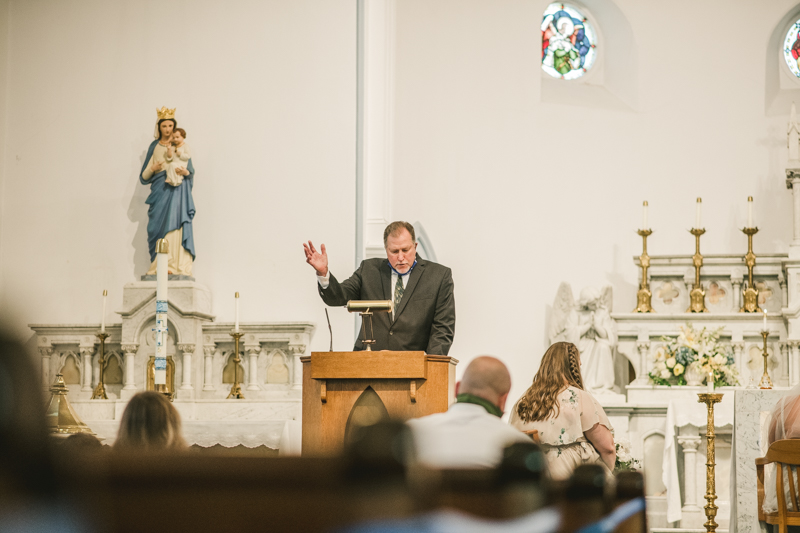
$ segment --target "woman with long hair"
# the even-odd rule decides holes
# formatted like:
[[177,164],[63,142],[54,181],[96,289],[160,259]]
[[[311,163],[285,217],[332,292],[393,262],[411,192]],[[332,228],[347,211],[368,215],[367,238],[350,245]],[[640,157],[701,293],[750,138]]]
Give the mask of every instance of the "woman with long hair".
[[114,449],[135,450],[179,450],[187,448],[182,433],[180,415],[168,399],[163,395],[154,391],[139,392],[131,398],[126,407],[121,419],[117,438],[114,444]]
[[555,479],[564,479],[570,476],[573,470],[581,464],[594,463],[605,465],[611,472],[614,468],[616,453],[611,424],[603,409],[593,396],[584,390],[580,369],[580,353],[574,344],[567,342],[557,342],[550,347],[543,356],[540,367],[531,386],[511,410],[509,423],[522,431],[537,430],[540,442],[546,454],[550,475]]

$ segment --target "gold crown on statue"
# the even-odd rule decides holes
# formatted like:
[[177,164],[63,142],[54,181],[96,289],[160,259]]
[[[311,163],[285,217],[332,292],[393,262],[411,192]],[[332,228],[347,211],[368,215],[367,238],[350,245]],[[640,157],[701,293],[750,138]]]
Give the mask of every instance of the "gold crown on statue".
[[162,107],[159,109],[157,108],[157,120],[168,119],[173,119],[174,121],[176,108],[170,109],[166,107]]

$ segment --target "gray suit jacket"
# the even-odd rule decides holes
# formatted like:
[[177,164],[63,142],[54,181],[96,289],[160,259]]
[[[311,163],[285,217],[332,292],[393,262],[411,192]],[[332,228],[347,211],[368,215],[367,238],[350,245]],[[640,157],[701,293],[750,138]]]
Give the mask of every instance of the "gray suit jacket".
[[[376,342],[372,350],[423,351],[432,355],[447,355],[454,338],[455,320],[454,286],[450,268],[417,257],[417,264],[412,271],[400,303],[395,312],[393,321],[391,313],[377,313],[373,315],[374,334]],[[392,300],[391,271],[387,258],[365,259],[351,277],[341,283],[331,274],[329,288],[323,289],[318,283],[318,290],[324,302],[331,306],[344,306],[350,300]],[[355,345],[354,350],[363,350],[361,333]]]

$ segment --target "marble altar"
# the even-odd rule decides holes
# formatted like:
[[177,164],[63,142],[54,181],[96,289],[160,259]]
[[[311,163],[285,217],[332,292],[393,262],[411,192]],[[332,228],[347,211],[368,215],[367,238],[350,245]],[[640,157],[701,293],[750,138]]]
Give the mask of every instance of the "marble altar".
[[[239,378],[246,400],[226,400],[232,381],[234,343],[231,334],[233,323],[216,323],[211,312],[211,294],[205,287],[193,281],[169,281],[169,329],[167,345],[168,360],[173,370],[171,385],[175,394],[174,403],[181,415],[188,444],[256,447],[262,445],[277,449],[287,422],[300,420],[302,371],[300,357],[307,355],[315,326],[306,322],[243,323],[239,327],[244,334],[240,348]],[[113,443],[120,418],[130,396],[147,387],[148,363],[154,355],[155,281],[128,283],[123,290],[123,309],[119,311],[122,323],[107,324],[106,359],[104,369],[108,400],[91,400],[92,391],[99,379],[99,324],[32,324],[40,356],[43,383],[48,387],[58,371],[65,375],[70,401],[83,420],[107,443]]]

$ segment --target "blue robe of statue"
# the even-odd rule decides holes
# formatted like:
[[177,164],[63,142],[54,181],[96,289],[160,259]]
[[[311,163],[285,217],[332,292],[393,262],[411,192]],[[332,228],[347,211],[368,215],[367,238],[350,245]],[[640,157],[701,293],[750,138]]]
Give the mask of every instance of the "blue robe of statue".
[[156,173],[148,180],[144,180],[142,176],[159,140],[155,139],[150,145],[140,175],[140,182],[145,185],[150,184],[150,193],[146,201],[149,206],[147,231],[148,235],[148,245],[151,261],[156,259],[156,244],[158,240],[163,238],[171,231],[183,228],[182,240],[183,246],[192,256],[193,260],[196,258],[193,237],[192,220],[195,214],[195,208],[192,196],[192,191],[194,172],[192,161],[190,158],[187,165],[188,174],[179,186],[174,187],[166,183],[166,169]]

